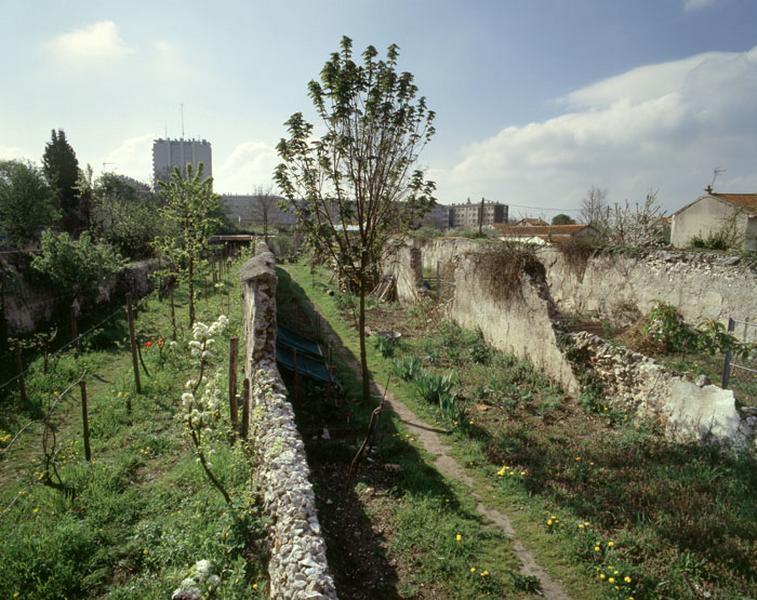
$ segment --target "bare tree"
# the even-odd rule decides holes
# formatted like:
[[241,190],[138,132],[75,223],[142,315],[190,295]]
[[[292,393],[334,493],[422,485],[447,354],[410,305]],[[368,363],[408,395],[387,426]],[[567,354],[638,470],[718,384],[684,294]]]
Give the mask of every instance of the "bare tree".
[[608,229],[610,218],[610,208],[607,202],[607,190],[592,185],[583,200],[580,212],[581,222],[591,225],[601,233],[604,233]]
[[279,199],[273,194],[273,190],[271,186],[265,188],[259,185],[254,191],[253,195],[255,199],[256,205],[253,209],[256,220],[262,221],[264,239],[268,244],[269,234],[269,227],[271,215],[273,210],[276,206]]

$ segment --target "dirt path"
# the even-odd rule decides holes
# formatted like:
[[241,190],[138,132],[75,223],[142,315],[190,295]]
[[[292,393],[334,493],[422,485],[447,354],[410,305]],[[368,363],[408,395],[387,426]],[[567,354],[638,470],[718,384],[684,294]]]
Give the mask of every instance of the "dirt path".
[[[545,598],[552,600],[570,600],[569,596],[559,582],[552,579],[518,538],[510,519],[505,513],[485,505],[475,488],[475,482],[458,462],[450,456],[438,433],[438,429],[421,419],[402,402],[380,384],[372,382],[375,393],[382,396],[386,393],[386,401],[398,418],[404,423],[427,452],[435,456],[434,466],[445,477],[461,482],[469,488],[472,496],[477,502],[476,510],[492,525],[502,530],[511,541],[514,552],[522,564],[521,573],[538,578]],[[321,312],[313,304],[313,308],[319,315],[322,323],[326,324],[325,333],[330,337],[336,348],[342,348],[341,341]],[[358,375],[360,371],[358,363],[344,352],[341,353]]]
[[[386,400],[392,410],[420,442],[425,450],[436,457],[433,465],[446,477],[461,482],[470,488],[472,497],[477,501],[476,510],[493,525],[500,528],[511,540],[514,552],[522,563],[522,573],[539,578],[545,598],[558,600],[568,600],[569,597],[561,585],[549,576],[517,537],[510,518],[505,514],[484,504],[475,489],[475,482],[465,471],[461,465],[449,455],[437,432],[433,427],[416,416],[407,406],[392,395],[391,391],[387,391]],[[383,386],[376,384],[377,389],[383,394],[385,390]]]

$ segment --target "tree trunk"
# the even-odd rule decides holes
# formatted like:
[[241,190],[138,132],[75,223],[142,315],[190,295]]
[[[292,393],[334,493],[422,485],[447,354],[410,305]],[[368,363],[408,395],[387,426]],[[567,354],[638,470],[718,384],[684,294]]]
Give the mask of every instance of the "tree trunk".
[[190,256],[188,264],[188,279],[189,309],[189,324],[190,328],[193,327],[195,319],[194,292],[194,260]]
[[361,377],[362,381],[362,392],[363,402],[366,403],[370,401],[370,384],[366,350],[365,317],[365,284],[361,281],[359,289],[359,313],[358,324],[360,347]]

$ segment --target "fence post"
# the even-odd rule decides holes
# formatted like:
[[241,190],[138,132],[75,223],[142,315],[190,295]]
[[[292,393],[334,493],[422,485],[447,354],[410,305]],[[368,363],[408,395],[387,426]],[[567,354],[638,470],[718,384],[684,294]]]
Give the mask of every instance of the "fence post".
[[238,407],[236,394],[237,390],[238,345],[238,338],[235,336],[230,338],[229,357],[230,355],[229,364],[228,388],[230,416],[232,428],[235,435],[239,428],[238,419]]
[[25,405],[27,404],[28,400],[24,377],[24,367],[23,362],[22,353],[21,349],[17,347],[15,351],[15,357],[18,380],[19,390],[20,395],[22,404]]
[[85,458],[89,463],[91,460],[90,437],[88,415],[88,402],[86,386],[86,382],[83,377],[79,382],[81,395],[82,418],[83,426],[83,437]]
[[439,261],[437,261],[436,266],[436,291],[437,301],[441,300],[440,299],[441,291],[440,268],[440,264]]
[[[131,294],[127,294],[127,312],[130,340],[135,386],[136,393],[141,395],[141,383],[140,379],[138,355],[136,335],[135,330],[134,317]],[[130,413],[130,406],[128,406],[129,411]]]
[[241,437],[243,441],[247,439],[249,430],[250,397],[250,383],[249,379],[245,377],[243,381],[243,406],[241,430]]
[[[732,353],[730,350],[726,350],[724,358],[723,370],[722,371],[721,387],[725,389],[728,385],[730,377],[731,369]],[[731,334],[735,331],[735,323],[734,319],[729,317],[727,329],[728,333]]]
[[77,305],[76,301],[70,306],[70,326],[72,339],[74,342],[77,356],[81,351],[81,341],[78,335],[78,327],[76,315],[76,311]]

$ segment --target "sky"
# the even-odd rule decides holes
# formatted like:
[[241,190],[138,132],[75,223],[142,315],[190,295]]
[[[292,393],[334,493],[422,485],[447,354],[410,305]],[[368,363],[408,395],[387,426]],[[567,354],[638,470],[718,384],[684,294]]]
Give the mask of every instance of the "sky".
[[285,133],[283,124],[294,111],[314,117],[306,89],[345,34],[352,38],[357,55],[370,43],[383,52],[391,42],[400,45],[399,69],[412,72],[420,91],[437,114],[437,133],[419,160],[437,186],[437,199],[446,204],[484,198],[511,205],[511,214],[552,215],[577,209],[590,186],[607,189],[609,201],[639,203],[652,190],[668,213],[695,199],[712,180],[714,168],[724,169],[715,182],[716,191],[757,192],[757,0],[296,0],[132,1],[91,0],[0,0],[0,159],[19,158],[39,161],[52,128],[63,128],[81,163],[150,181],[151,147],[155,137],[182,135],[180,104],[184,104],[184,135],[211,141],[216,191],[241,194],[273,185],[271,173],[278,161],[274,146]]

